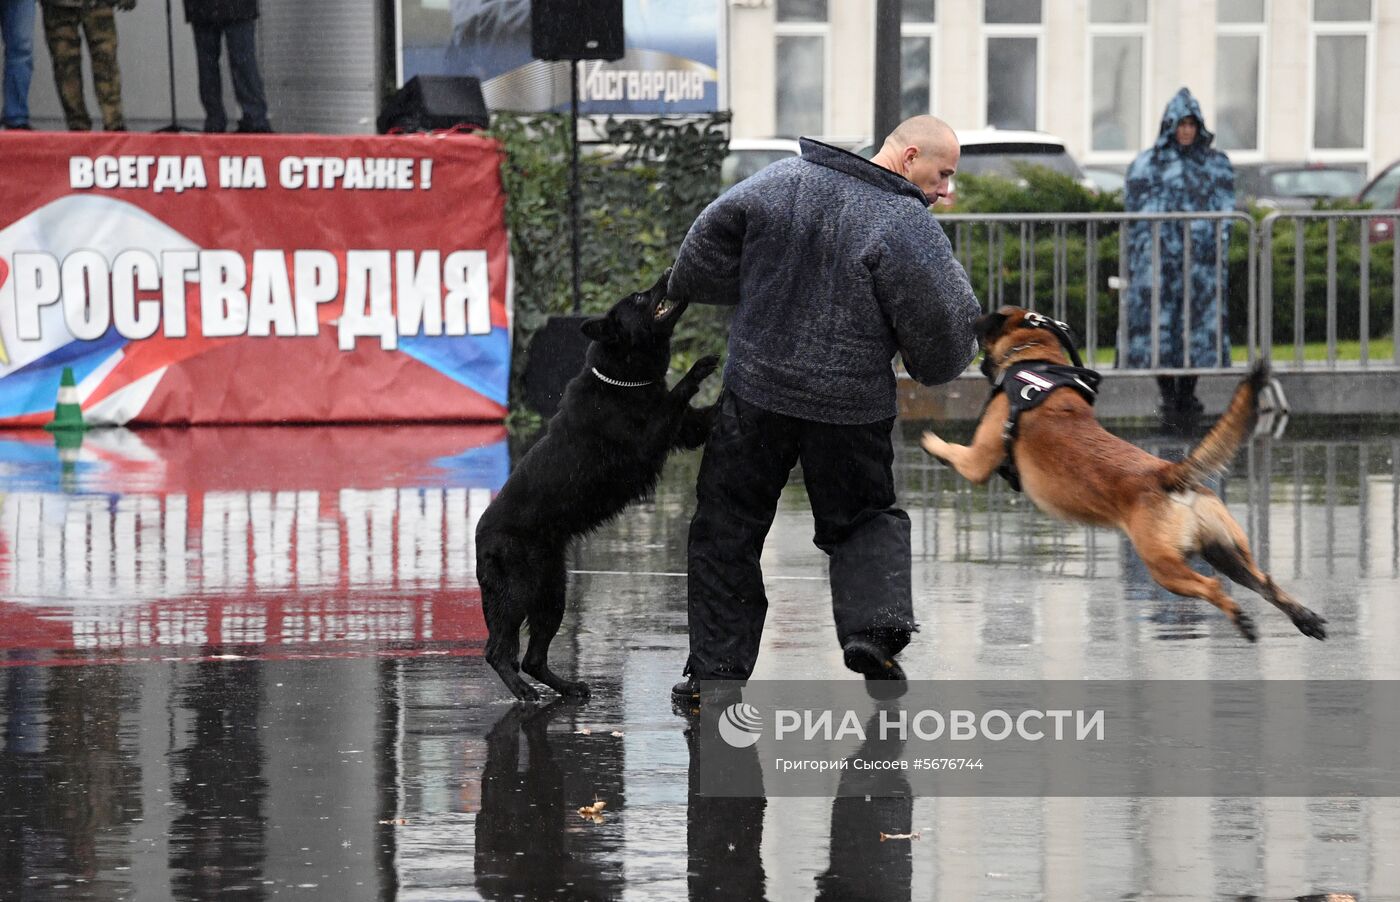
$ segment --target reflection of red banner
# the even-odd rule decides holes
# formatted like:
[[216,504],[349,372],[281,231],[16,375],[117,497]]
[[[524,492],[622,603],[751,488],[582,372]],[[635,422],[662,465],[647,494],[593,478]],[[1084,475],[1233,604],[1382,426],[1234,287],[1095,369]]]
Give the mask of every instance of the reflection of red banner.
[[[63,657],[77,651],[72,663],[91,663],[93,657],[136,659],[149,655],[197,654],[198,649],[217,648],[262,657],[363,654],[366,647],[391,649],[397,654],[442,650],[478,656],[486,638],[477,587],[454,593],[399,600],[356,597],[305,599],[279,597],[188,601],[87,610],[80,607],[54,619],[47,610],[0,602],[0,622],[4,629],[3,650],[54,653]],[[35,664],[31,656],[9,654],[0,666]]]
[[501,419],[505,413],[509,366],[508,253],[497,143],[484,137],[216,136],[10,133],[0,148],[0,425],[33,426],[50,419],[61,369],[73,367],[88,421],[115,423],[240,423]]
[[64,464],[51,438],[37,431],[0,433],[0,656],[21,664],[46,651],[83,660],[191,656],[214,646],[260,656],[362,654],[368,649],[407,653],[477,654],[485,637],[475,576],[474,528],[509,468],[503,426],[294,427],[94,430]]

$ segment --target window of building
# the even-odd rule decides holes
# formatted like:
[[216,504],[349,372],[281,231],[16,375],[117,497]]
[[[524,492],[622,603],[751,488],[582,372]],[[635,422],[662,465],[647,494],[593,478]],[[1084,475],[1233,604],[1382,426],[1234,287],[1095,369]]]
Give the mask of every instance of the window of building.
[[1374,39],[1373,0],[1313,0],[1312,33],[1311,145],[1315,153],[1324,156],[1364,158],[1368,147],[1367,112],[1370,86],[1371,48]]
[[936,0],[905,0],[902,4],[902,20],[905,25],[916,24],[933,25],[936,20]]
[[828,0],[776,0],[776,58],[775,135],[823,135],[826,131],[826,112]]
[[1100,24],[1123,23],[1146,23],[1148,0],[1091,0],[1090,9],[1090,22]]
[[1042,0],[984,0],[984,23],[989,25],[1004,24],[1040,24],[1042,20]]
[[1261,141],[1262,129],[1260,115],[1265,108],[1264,81],[1263,77],[1266,24],[1264,0],[1233,0],[1217,5],[1216,65],[1215,78],[1216,107],[1208,121],[1216,135],[1215,146],[1223,150],[1241,152],[1244,156],[1262,151]]
[[1041,0],[984,0],[985,70],[984,83],[986,91],[985,119],[987,125],[1004,129],[1036,130],[1039,126],[1041,74],[1040,43],[1043,11]]
[[901,64],[901,114],[903,118],[933,112],[935,104],[934,91],[934,68],[936,8],[936,0],[904,0],[902,14]]
[[1147,0],[1092,0],[1089,11],[1090,67],[1090,83],[1092,87],[1092,111],[1089,146],[1093,154],[1128,155],[1138,150],[1144,138],[1144,81],[1148,10]]
[[1314,20],[1320,22],[1370,22],[1372,17],[1372,0],[1315,0],[1314,13]]
[[1226,2],[1218,2],[1216,15],[1218,24],[1256,24],[1265,22],[1265,0],[1226,0]]
[[809,23],[826,24],[828,20],[828,0],[776,0],[776,18],[779,23]]

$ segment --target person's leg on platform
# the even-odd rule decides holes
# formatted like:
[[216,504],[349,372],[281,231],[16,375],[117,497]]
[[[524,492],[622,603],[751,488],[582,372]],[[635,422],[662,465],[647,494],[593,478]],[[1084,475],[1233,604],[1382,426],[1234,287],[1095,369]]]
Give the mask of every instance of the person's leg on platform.
[[80,34],[82,10],[75,7],[60,7],[45,4],[43,8],[43,19],[46,41],[52,61],[56,88],[64,114],[67,128],[74,131],[89,131],[92,123],[86,108],[82,76],[82,44]]
[[84,13],[83,25],[91,62],[94,86],[102,116],[104,131],[126,131],[122,105],[120,68],[117,53],[117,31],[113,6],[97,6]]
[[1202,404],[1195,394],[1195,390],[1198,377],[1192,376],[1177,377],[1176,384],[1176,408],[1181,415],[1187,418],[1195,418],[1200,416],[1204,409]]
[[830,556],[830,578],[837,637],[844,650],[847,666],[871,679],[903,679],[903,672],[894,658],[908,643],[915,626],[912,601],[910,525],[906,512],[894,506],[892,418],[865,425],[848,426],[808,423],[804,430],[801,451],[802,469],[816,524],[815,544]]
[[1157,376],[1156,380],[1161,398],[1158,407],[1158,417],[1164,425],[1174,422],[1177,409],[1177,391],[1176,378],[1172,376]]
[[240,132],[272,132],[268,116],[268,108],[262,80],[257,65],[255,34],[255,20],[228,25],[225,30],[229,54],[230,72],[235,95],[241,109],[241,117],[237,127]]
[[29,106],[28,102],[33,66],[33,36],[36,4],[31,0],[0,0],[0,40],[3,44],[4,60],[3,89],[3,107],[0,116],[0,124],[7,128],[27,128],[29,124]]
[[221,26],[195,23],[191,25],[195,41],[199,95],[205,112],[204,133],[221,133],[227,130],[227,119],[223,103],[223,92],[220,65],[221,48],[223,31]]
[[691,523],[688,542],[688,610],[690,654],[684,671],[688,678],[673,689],[673,700],[682,705],[691,701],[694,681],[717,679],[747,680],[756,662],[767,608],[760,561],[763,545],[774,516],[780,494],[798,457],[796,420],[753,407],[726,390],[719,402],[715,423],[705,445],[697,486],[697,507]]

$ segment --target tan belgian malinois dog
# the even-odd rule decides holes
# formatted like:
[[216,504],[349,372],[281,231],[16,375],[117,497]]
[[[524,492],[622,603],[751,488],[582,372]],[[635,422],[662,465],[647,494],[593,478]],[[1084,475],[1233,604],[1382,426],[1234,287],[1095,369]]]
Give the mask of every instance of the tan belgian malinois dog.
[[[1095,418],[1091,402],[1098,375],[1069,367],[1066,351],[1079,363],[1064,325],[1017,307],[1004,307],[977,320],[976,329],[985,356],[983,370],[994,383],[994,393],[984,409],[970,445],[949,444],[930,431],[923,434],[922,447],[976,485],[984,483],[1008,462],[1014,465],[1026,496],[1045,513],[1063,520],[1120,529],[1127,534],[1155,582],[1178,595],[1205,599],[1223,611],[1250,642],[1258,637],[1253,623],[1216,579],[1195,572],[1187,562],[1196,553],[1230,579],[1254,591],[1283,611],[1303,634],[1322,640],[1326,620],[1288,595],[1253,560],[1246,535],[1217,495],[1202,484],[1208,477],[1225,469],[1257,423],[1259,393],[1269,380],[1268,368],[1261,360],[1238,386],[1224,414],[1180,463],[1163,460],[1106,431]],[[1034,397],[1042,390],[1046,396],[1014,418],[1009,393]],[[1074,386],[1076,372],[1088,377]]]

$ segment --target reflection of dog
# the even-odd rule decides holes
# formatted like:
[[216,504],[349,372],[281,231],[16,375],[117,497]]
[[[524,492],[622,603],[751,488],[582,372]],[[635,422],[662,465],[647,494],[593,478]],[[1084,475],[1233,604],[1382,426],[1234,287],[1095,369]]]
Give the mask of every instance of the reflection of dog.
[[[1182,462],[1173,463],[1154,456],[1104,430],[1095,418],[1089,401],[1078,391],[1056,391],[1017,419],[1012,457],[1027,496],[1044,512],[1064,520],[1119,528],[1127,534],[1154,580],[1173,593],[1208,600],[1226,614],[1249,641],[1257,639],[1253,622],[1227,594],[1219,581],[1191,570],[1186,559],[1196,553],[1232,580],[1256,592],[1286,613],[1304,635],[1325,639],[1324,619],[1285,593],[1252,559],[1246,536],[1219,498],[1201,482],[1226,467],[1252,430],[1257,414],[1259,392],[1269,379],[1266,365],[1257,363],[1236,390],[1225,413]],[[976,327],[985,355],[984,371],[999,386],[1034,360],[1062,366],[1067,360],[1051,322],[1014,306],[979,318]],[[975,483],[985,483],[1009,457],[1003,430],[1011,410],[1006,391],[996,390],[983,412],[970,446],[953,445],[925,431],[923,449]],[[1036,386],[1046,370],[1032,367],[1025,383]]]
[[[587,684],[557,677],[547,666],[548,647],[562,621],[566,585],[565,553],[569,540],[598,527],[652,490],[671,449],[700,447],[709,430],[713,408],[694,409],[688,403],[718,364],[716,356],[702,358],[669,392],[665,386],[672,332],[687,304],[665,305],[669,271],[649,290],[624,297],[607,314],[587,320],[581,328],[592,341],[584,370],[570,382],[546,433],[523,458],[480,520],[476,537],[477,571],[488,634],[486,658],[518,699],[537,700],[540,694],[520,678],[519,669],[565,695],[588,695]],[[520,626],[528,619],[530,640],[523,662],[518,661]]]
[[623,881],[618,835],[610,831],[570,829],[569,824],[581,824],[576,808],[600,793],[609,800],[609,813],[625,806],[622,790],[622,740],[602,734],[580,736],[566,730],[550,732],[550,724],[568,720],[582,711],[577,701],[560,698],[546,705],[511,704],[486,734],[486,759],[481,772],[481,797],[474,827],[475,889],[486,899],[612,899],[620,896]]

